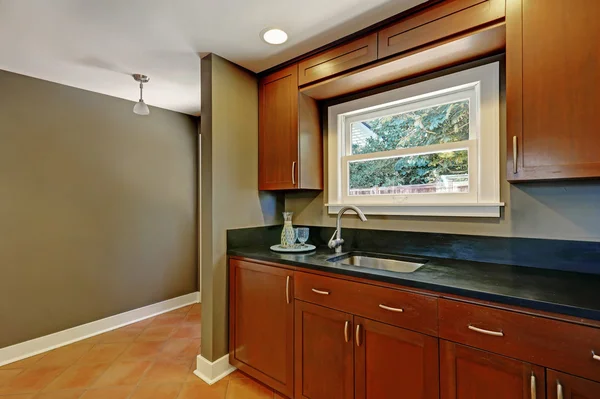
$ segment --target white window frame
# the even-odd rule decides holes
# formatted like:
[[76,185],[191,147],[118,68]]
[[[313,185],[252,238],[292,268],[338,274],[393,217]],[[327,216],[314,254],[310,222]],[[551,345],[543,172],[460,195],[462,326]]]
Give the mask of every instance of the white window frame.
[[[336,213],[342,206],[350,204],[359,206],[366,214],[389,215],[500,217],[500,208],[504,205],[500,200],[499,119],[499,63],[496,62],[467,70],[329,107],[328,112],[328,209],[329,213]],[[414,194],[400,195],[348,196],[348,166],[351,161],[422,154],[457,149],[469,149],[469,193]],[[468,141],[394,150],[372,154],[351,155],[350,128],[352,122],[363,121],[390,114],[406,112],[465,99],[469,99],[470,118]]]

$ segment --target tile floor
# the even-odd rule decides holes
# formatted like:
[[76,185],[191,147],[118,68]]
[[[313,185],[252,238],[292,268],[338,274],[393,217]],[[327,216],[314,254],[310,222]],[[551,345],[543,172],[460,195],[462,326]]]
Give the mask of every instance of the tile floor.
[[197,304],[176,310],[42,354],[0,367],[0,399],[216,399],[279,399],[283,398],[268,388],[236,371],[216,384],[209,386],[193,374],[196,357],[200,350],[201,305]]

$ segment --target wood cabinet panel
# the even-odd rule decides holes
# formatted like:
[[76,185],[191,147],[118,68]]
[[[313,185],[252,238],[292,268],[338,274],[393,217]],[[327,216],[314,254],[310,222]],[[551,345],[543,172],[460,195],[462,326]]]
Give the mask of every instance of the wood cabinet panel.
[[414,49],[476,28],[503,19],[505,15],[505,0],[448,0],[423,10],[389,27],[380,30],[378,34],[378,58],[382,58]]
[[300,86],[310,83],[371,62],[377,60],[377,32],[367,36],[339,46],[299,62],[299,80],[298,82]]
[[384,322],[432,335],[437,335],[438,328],[437,321],[437,298],[424,295],[332,278],[306,273],[298,272],[295,276],[295,294],[298,299]]
[[513,359],[446,341],[440,339],[440,365],[441,399],[457,399],[474,398],[497,399],[528,399],[532,398],[539,399],[545,398],[544,376],[545,372],[543,368]]
[[570,375],[551,370],[547,370],[547,385],[548,399],[595,399],[600,398],[600,383],[594,382]]
[[[230,260],[230,363],[241,370],[291,397],[293,392],[293,329],[294,323],[293,286],[293,272],[287,270],[236,260]],[[270,350],[264,350],[267,342]]]
[[355,316],[354,318],[355,332],[358,327],[358,337],[355,336],[355,399],[396,399],[400,397],[420,399],[439,399],[438,339],[433,337]]
[[298,179],[297,175],[298,153],[298,100],[297,77],[297,64],[263,78],[259,83],[259,190],[276,190],[297,188]]
[[333,398],[354,399],[354,372],[352,326],[352,315],[296,300],[295,305],[295,399],[329,399]]
[[[455,301],[440,299],[438,303],[439,307],[439,333],[441,338],[527,361],[599,381],[600,381],[600,361],[593,359],[593,351],[600,352],[600,329],[492,308]],[[498,335],[491,335],[485,332],[492,332]]]
[[507,133],[508,137],[507,174],[508,181],[521,181],[600,177],[600,137],[597,126],[597,111],[600,107],[600,47],[594,38],[600,37],[600,25],[597,21],[600,14],[600,1],[547,0],[511,0],[508,4],[506,21],[507,31]]

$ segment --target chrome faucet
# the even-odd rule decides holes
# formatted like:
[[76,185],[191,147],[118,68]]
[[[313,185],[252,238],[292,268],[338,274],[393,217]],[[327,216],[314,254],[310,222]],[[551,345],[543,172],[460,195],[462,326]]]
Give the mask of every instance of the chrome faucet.
[[342,216],[346,211],[351,210],[355,211],[359,217],[364,223],[367,219],[362,211],[357,207],[352,205],[348,205],[341,208],[338,213],[337,218],[336,225],[336,229],[334,233],[328,243],[329,248],[334,249],[336,253],[342,253],[342,245],[344,244],[344,240],[341,237],[341,220]]

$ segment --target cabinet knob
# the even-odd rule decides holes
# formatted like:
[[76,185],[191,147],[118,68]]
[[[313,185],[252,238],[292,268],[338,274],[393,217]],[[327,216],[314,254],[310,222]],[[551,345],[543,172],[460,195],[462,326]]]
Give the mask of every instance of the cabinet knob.
[[557,399],[564,399],[563,388],[559,380],[557,380]]
[[331,293],[328,291],[321,290],[315,289],[313,287],[312,291],[315,293],[322,295],[328,295]]
[[483,334],[493,336],[499,337],[503,337],[505,335],[504,334],[501,330],[500,332],[487,330],[475,327],[476,326],[468,325],[468,328],[473,331]]
[[345,322],[344,331],[344,336],[346,344],[348,341],[349,343],[350,336],[349,338],[349,334],[350,322],[348,321]]
[[287,276],[286,281],[286,303],[289,304],[290,302],[290,276]]
[[355,335],[356,345],[359,346],[361,345],[361,335],[360,331],[361,329],[361,325],[359,324],[356,325],[356,330]]
[[531,399],[536,399],[537,397],[536,378],[534,373],[532,371],[531,380],[531,388],[530,386],[531,392]]
[[292,164],[292,184],[295,185],[296,183],[295,175],[296,165],[296,161],[293,161]]

